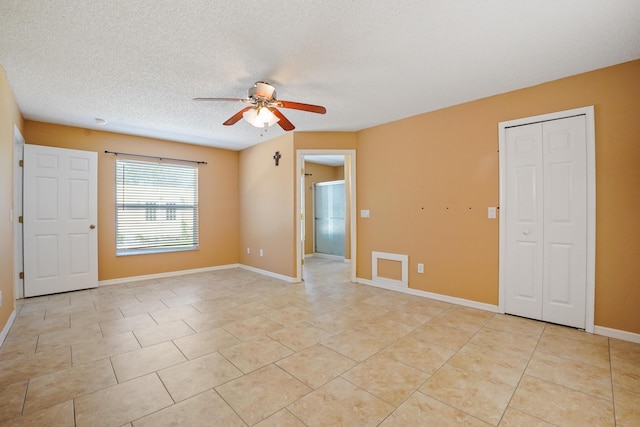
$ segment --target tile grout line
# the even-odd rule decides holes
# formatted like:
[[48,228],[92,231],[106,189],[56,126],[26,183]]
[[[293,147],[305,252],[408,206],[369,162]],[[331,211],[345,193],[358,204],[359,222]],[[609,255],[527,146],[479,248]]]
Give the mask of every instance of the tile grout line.
[[615,391],[613,375],[613,361],[611,355],[611,339],[607,337],[607,347],[609,359],[609,366],[611,386],[612,405],[613,415],[613,419],[614,425],[617,425],[617,412],[615,402],[616,400],[615,395]]
[[[504,411],[499,420],[498,425],[502,420],[514,397],[519,388],[523,378],[526,374],[526,372],[540,342],[548,325],[545,321],[544,323],[544,327],[541,332],[536,344],[530,354],[526,365],[522,372],[518,381]],[[545,422],[548,422],[541,419],[534,415],[524,411],[520,411],[530,416]]]

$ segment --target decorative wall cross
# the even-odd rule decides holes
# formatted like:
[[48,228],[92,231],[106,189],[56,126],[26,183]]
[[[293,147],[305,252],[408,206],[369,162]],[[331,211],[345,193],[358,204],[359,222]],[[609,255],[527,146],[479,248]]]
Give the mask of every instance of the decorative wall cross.
[[274,161],[275,159],[275,166],[277,166],[279,165],[279,161],[282,156],[281,156],[279,151],[276,151],[274,156],[273,157]]

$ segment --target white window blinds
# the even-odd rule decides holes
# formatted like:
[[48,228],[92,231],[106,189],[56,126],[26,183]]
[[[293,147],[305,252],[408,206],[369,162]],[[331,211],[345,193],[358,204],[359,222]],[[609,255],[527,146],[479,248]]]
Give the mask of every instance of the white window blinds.
[[116,159],[116,247],[118,255],[179,250],[198,249],[198,167]]

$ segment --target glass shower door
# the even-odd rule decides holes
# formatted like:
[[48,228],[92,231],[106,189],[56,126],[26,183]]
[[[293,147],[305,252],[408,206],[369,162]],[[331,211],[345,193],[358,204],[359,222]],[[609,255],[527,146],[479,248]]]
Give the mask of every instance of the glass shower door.
[[314,184],[314,206],[315,236],[315,252],[319,253],[344,257],[345,251],[345,197],[344,180],[339,181],[323,182]]

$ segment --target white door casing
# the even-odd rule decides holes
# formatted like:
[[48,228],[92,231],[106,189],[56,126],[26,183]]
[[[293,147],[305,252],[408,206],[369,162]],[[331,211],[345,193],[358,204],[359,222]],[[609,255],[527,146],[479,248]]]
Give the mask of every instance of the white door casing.
[[[352,149],[296,149],[296,168],[298,172],[304,169],[305,160],[304,159],[305,155],[343,155],[345,160],[345,181],[347,181],[347,173],[349,185],[347,189],[349,196],[349,205],[351,208],[349,212],[350,230],[350,252],[351,266],[350,281],[356,282],[356,269],[357,243],[356,238],[357,234],[355,213],[356,209],[356,151]],[[302,281],[302,259],[304,259],[304,216],[309,216],[308,212],[305,213],[304,196],[304,173],[297,173],[296,186],[297,201],[296,210],[299,219],[296,222],[296,240],[297,266],[296,281]]]
[[19,273],[23,272],[23,224],[17,219],[23,215],[23,169],[19,163],[23,160],[24,144],[24,139],[18,128],[14,124],[14,156],[13,160],[14,198],[14,204],[12,212],[12,220],[14,224],[14,292],[16,300],[24,297],[24,282]]
[[500,186],[501,202],[499,311],[576,327],[592,332],[594,327],[595,274],[595,137],[592,106],[578,109],[500,123],[499,127],[500,151]]
[[98,283],[97,256],[97,152],[92,152],[26,144],[24,152],[24,238],[25,296],[28,297],[96,287]]

